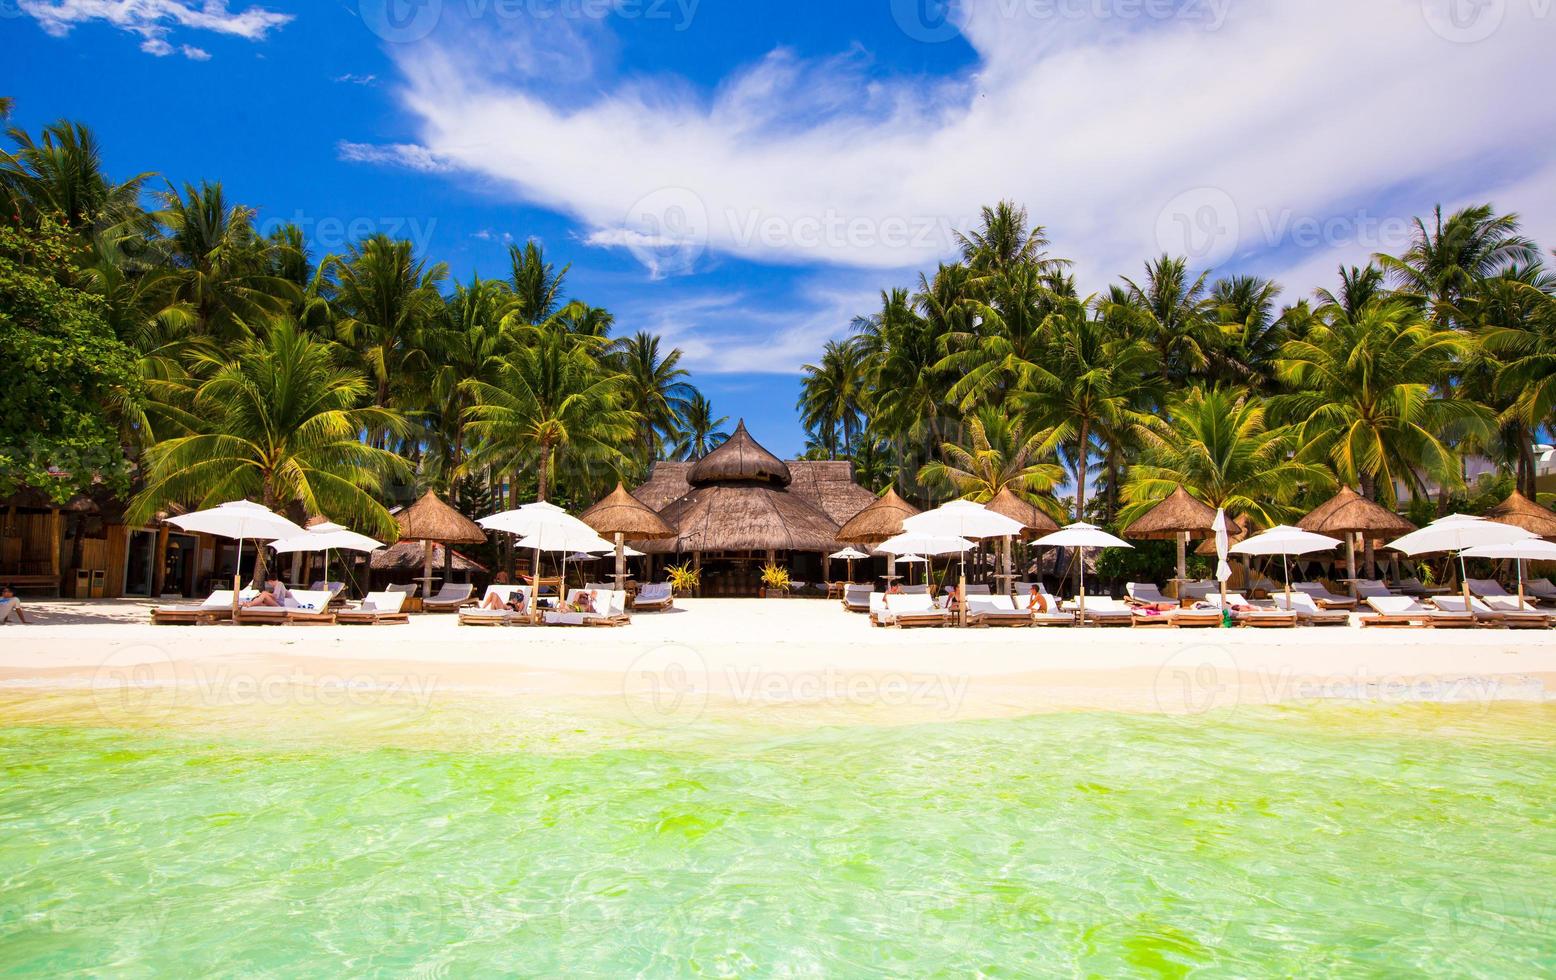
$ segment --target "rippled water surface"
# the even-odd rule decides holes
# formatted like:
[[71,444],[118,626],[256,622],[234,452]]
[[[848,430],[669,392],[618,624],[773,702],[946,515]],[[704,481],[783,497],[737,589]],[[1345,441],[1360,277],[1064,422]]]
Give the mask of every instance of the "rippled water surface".
[[713,725],[670,733],[549,728],[543,737],[484,727],[493,705],[429,720],[412,742],[276,724],[266,731],[123,729],[44,722],[15,699],[0,714],[0,969],[15,974],[139,975],[513,972],[622,975],[1064,975],[1430,974],[1528,976],[1556,971],[1556,707],[1536,706],[1387,708],[1333,705],[1193,719],[1079,713],[910,727]]

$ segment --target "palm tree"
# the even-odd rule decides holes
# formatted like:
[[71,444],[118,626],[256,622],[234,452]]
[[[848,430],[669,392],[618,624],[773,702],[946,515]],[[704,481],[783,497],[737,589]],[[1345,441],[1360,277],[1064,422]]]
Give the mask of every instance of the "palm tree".
[[1048,343],[1048,320],[1065,301],[1054,293],[1042,274],[1034,265],[1020,265],[988,280],[979,292],[983,298],[968,301],[977,326],[947,334],[943,341],[949,352],[937,367],[940,372],[959,377],[946,395],[965,412],[980,402],[1001,400],[1006,392],[1030,388]]
[[964,263],[978,275],[1000,275],[1018,266],[1027,266],[1043,272],[1069,264],[1063,260],[1050,259],[1045,250],[1051,244],[1042,226],[1030,226],[1027,210],[1009,201],[1000,201],[996,206],[981,208],[981,228],[968,234],[958,233],[956,237],[961,248]]
[[1163,379],[1170,384],[1180,383],[1208,366],[1212,353],[1221,345],[1206,291],[1208,272],[1191,279],[1186,259],[1164,255],[1146,265],[1144,286],[1124,277],[1129,312],[1138,317],[1146,337],[1156,349]]
[[1210,351],[1209,376],[1224,383],[1246,385],[1255,390],[1268,390],[1274,379],[1275,362],[1288,335],[1290,321],[1275,313],[1275,302],[1281,291],[1280,286],[1272,281],[1255,276],[1235,276],[1215,282],[1209,301],[1223,334],[1224,344]]
[[1536,465],[1532,446],[1542,427],[1549,427],[1556,416],[1556,275],[1537,265],[1481,281],[1465,304],[1479,332],[1479,357],[1470,359],[1472,363],[1483,359],[1488,376],[1478,395],[1497,411],[1515,464],[1518,489],[1531,499],[1536,499]]
[[1126,502],[1119,519],[1129,524],[1181,487],[1211,508],[1224,508],[1233,516],[1248,515],[1260,526],[1269,527],[1290,522],[1299,513],[1291,504],[1305,491],[1331,488],[1334,479],[1325,467],[1294,458],[1294,429],[1269,425],[1265,403],[1238,389],[1197,387],[1171,402],[1166,418],[1154,419],[1145,428],[1145,448],[1141,460],[1131,467],[1124,491]]
[[160,441],[146,451],[146,488],[132,500],[128,518],[135,524],[149,519],[157,510],[174,503],[203,507],[239,498],[255,499],[272,509],[299,508],[303,514],[326,514],[392,540],[397,533],[394,519],[378,500],[387,478],[409,478],[409,469],[399,456],[363,443],[361,433],[369,429],[397,431],[405,425],[398,413],[377,407],[360,407],[372,389],[363,374],[340,364],[332,346],[306,335],[290,320],[280,320],[230,348],[198,353],[208,377],[192,393],[193,414],[202,421],[201,431]]
[[729,438],[729,433],[722,430],[729,420],[724,415],[714,419],[712,405],[701,393],[693,390],[682,407],[678,421],[677,435],[672,452],[673,457],[689,461],[700,459]]
[[7,133],[16,146],[14,153],[0,153],[0,185],[25,216],[34,221],[40,214],[53,213],[72,231],[84,232],[95,226],[104,227],[137,222],[143,218],[138,202],[144,183],[153,175],[147,172],[115,184],[103,171],[101,148],[94,134],[84,125],[62,121],[44,127],[38,140],[17,127]]
[[401,395],[418,408],[423,430],[425,477],[435,486],[444,487],[457,496],[457,475],[463,470],[466,456],[466,428],[471,396],[464,382],[474,379],[492,380],[499,360],[513,345],[512,335],[503,325],[517,304],[505,282],[475,278],[468,284],[458,284],[433,325],[423,333],[421,348],[426,357],[426,366],[410,375],[410,391]]
[[350,246],[345,257],[331,257],[326,264],[335,279],[334,304],[339,316],[336,327],[340,339],[359,356],[364,370],[375,383],[374,403],[383,408],[390,403],[391,387],[402,367],[424,370],[429,366],[416,350],[420,335],[434,325],[444,307],[439,287],[447,276],[446,266],[415,259],[413,243],[379,234]]
[[843,438],[842,450],[845,455],[851,450],[854,437],[863,428],[863,401],[866,381],[863,349],[852,339],[841,341],[827,341],[819,364],[808,364],[803,367],[802,392],[797,404],[803,424],[818,436],[820,443],[834,459],[838,452],[837,436],[840,430]]
[[1371,300],[1354,318],[1338,307],[1325,310],[1325,322],[1303,339],[1286,343],[1278,371],[1295,390],[1277,401],[1285,417],[1293,420],[1305,458],[1326,460],[1343,483],[1361,486],[1364,497],[1397,503],[1396,483],[1421,490],[1423,472],[1445,487],[1461,483],[1456,455],[1445,438],[1451,431],[1484,436],[1491,416],[1482,405],[1441,395],[1444,380],[1469,343],[1461,334],[1432,327],[1410,301],[1395,298]]
[[624,406],[625,378],[602,365],[603,339],[573,335],[557,324],[554,317],[539,327],[527,328],[523,342],[496,361],[492,380],[471,379],[463,383],[473,402],[468,411],[468,433],[480,441],[466,465],[471,469],[482,467],[516,473],[533,463],[537,477],[539,500],[545,501],[552,489],[552,476],[563,453],[577,464],[607,466],[619,472],[630,462],[616,447],[631,441],[640,420]]
[[678,348],[662,355],[660,338],[644,331],[618,342],[611,349],[612,361],[625,377],[626,407],[635,413],[641,421],[636,441],[638,461],[644,468],[661,457],[665,446],[675,438],[679,430],[679,422],[695,390],[685,379],[690,375],[679,366],[683,354]]
[[1374,257],[1400,288],[1431,307],[1433,317],[1443,327],[1460,325],[1454,306],[1473,289],[1476,281],[1501,274],[1516,265],[1528,265],[1539,261],[1539,250],[1531,241],[1518,233],[1519,222],[1516,214],[1496,215],[1491,205],[1472,206],[1454,213],[1445,220],[1440,204],[1434,209],[1432,227],[1416,217],[1412,244],[1401,257],[1380,254]]
[[302,297],[297,285],[271,273],[265,243],[253,229],[254,209],[228,203],[221,184],[204,182],[198,187],[186,184],[181,192],[171,187],[159,195],[161,207],[152,217],[164,233],[155,243],[162,264],[170,273],[164,278],[167,305],[184,304],[193,313],[192,331],[198,335],[225,338],[246,336],[254,324],[285,315]]
[[1058,505],[1050,495],[1065,477],[1064,468],[1051,461],[1056,442],[1053,431],[1028,431],[1019,420],[1013,420],[994,406],[984,406],[967,420],[968,446],[948,442],[939,448],[944,459],[926,463],[919,472],[919,480],[928,486],[947,489],[960,498],[985,504],[1007,489],[1050,510],[1058,512]]
[[510,283],[518,305],[518,314],[524,323],[536,325],[550,318],[560,307],[563,301],[565,278],[571,266],[566,266],[559,272],[545,260],[541,246],[532,240],[522,245],[510,245],[509,252],[511,271]]

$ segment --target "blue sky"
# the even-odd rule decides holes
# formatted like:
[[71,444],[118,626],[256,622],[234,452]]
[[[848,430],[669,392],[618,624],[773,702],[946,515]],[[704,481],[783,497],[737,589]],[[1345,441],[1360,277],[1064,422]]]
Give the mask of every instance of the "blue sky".
[[62,116],[87,122],[101,135],[113,174],[154,171],[176,182],[218,179],[268,221],[299,221],[322,254],[369,230],[407,236],[459,276],[503,274],[507,241],[538,237],[554,261],[571,264],[570,293],[616,312],[619,330],[655,329],[686,349],[697,382],[732,420],[743,415],[775,452],[797,453],[804,439],[792,412],[800,366],[888,286],[905,285],[949,255],[979,206],[1007,196],[1026,204],[1076,266],[1083,288],[1097,289],[1163,251],[1188,254],[1202,267],[1276,275],[1292,301],[1331,281],[1335,265],[1404,247],[1410,216],[1482,199],[1519,213],[1542,244],[1556,246],[1556,106],[1541,96],[1556,26],[1550,0],[1265,0],[1001,0],[744,3],[721,0],[281,0],[0,0],[1,92],[17,98],[15,122],[29,129]]

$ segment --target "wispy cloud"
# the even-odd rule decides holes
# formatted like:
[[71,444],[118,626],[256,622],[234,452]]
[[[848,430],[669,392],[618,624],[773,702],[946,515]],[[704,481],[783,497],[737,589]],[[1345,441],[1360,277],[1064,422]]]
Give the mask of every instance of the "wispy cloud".
[[375,84],[377,80],[377,76],[373,74],[359,74],[347,73],[334,78],[337,83],[351,84],[363,86],[370,86]]
[[342,141],[337,144],[338,157],[343,161],[386,165],[395,165],[426,173],[442,172],[453,169],[451,164],[423,146],[407,144],[371,144]]
[[201,31],[259,41],[295,18],[291,15],[254,7],[235,12],[228,9],[227,0],[206,0],[198,4],[185,0],[17,0],[17,10],[35,20],[48,34],[63,37],[81,23],[103,22],[142,38],[140,49],[159,58],[179,53],[192,60],[201,61],[210,60],[210,54],[202,48],[186,44],[176,45],[169,39],[175,29]]
[[[493,178],[518,198],[573,214],[594,246],[630,249],[655,276],[689,271],[705,253],[728,253],[759,261],[878,268],[924,267],[955,252],[954,228],[965,228],[980,206],[1006,196],[1027,204],[1094,284],[1133,269],[1150,254],[1183,251],[1205,264],[1225,264],[1287,247],[1270,236],[1271,214],[1322,220],[1365,199],[1407,216],[1446,199],[1520,182],[1536,201],[1497,201],[1505,208],[1556,212],[1556,103],[1513,97],[1540,88],[1556,28],[1549,6],[1517,0],[1480,6],[1498,17],[1493,30],[1466,34],[1462,23],[1433,15],[1447,0],[1333,0],[1256,4],[1209,0],[1140,4],[1037,4],[967,0],[954,27],[979,55],[976,67],[954,78],[886,75],[851,52],[823,60],[772,51],[703,92],[681,79],[633,76],[585,99],[557,100],[498,57],[466,57],[470,36],[454,32],[396,50],[407,107],[420,121],[419,143],[405,162],[426,159]],[[908,24],[901,28],[932,43],[939,27]],[[500,40],[519,49],[526,38],[511,31]]]

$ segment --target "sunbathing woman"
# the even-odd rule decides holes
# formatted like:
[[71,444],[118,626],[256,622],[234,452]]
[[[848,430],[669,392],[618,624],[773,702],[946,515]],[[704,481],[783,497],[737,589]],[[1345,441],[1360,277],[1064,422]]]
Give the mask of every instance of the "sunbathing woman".
[[515,612],[524,612],[524,593],[516,591],[509,594],[507,600],[498,592],[489,593],[482,602],[482,608],[490,610],[507,610]]
[[244,600],[241,605],[248,608],[261,607],[276,607],[283,606],[290,593],[286,587],[277,576],[270,575],[265,578],[266,589],[250,599]]

